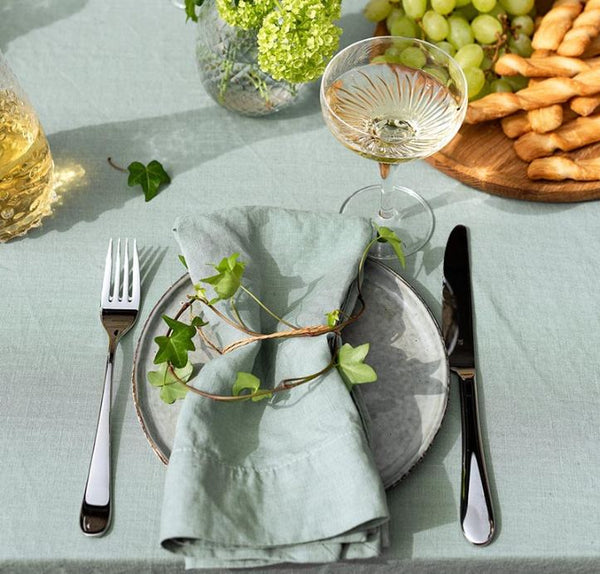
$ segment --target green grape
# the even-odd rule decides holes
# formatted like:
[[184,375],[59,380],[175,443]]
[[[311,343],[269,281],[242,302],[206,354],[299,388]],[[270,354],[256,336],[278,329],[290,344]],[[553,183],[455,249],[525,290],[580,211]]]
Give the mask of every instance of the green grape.
[[383,20],[387,18],[391,11],[393,7],[389,0],[369,0],[364,9],[363,14],[365,18],[373,22],[378,22]]
[[450,78],[448,72],[442,68],[430,66],[425,66],[422,70],[437,79],[442,85],[446,86]]
[[452,57],[456,53],[456,49],[453,45],[446,41],[442,41],[440,42],[436,42],[435,45]]
[[450,30],[447,39],[456,49],[458,49],[467,44],[473,43],[474,39],[473,33],[468,21],[462,17],[457,15],[453,15],[448,18],[448,21]]
[[390,32],[395,22],[405,16],[404,12],[401,8],[397,7],[391,11],[386,20],[386,27]]
[[477,96],[484,86],[485,82],[485,76],[482,70],[478,68],[472,67],[468,67],[463,70],[467,82],[468,94],[468,99],[470,100]]
[[468,21],[474,20],[473,19],[480,14],[479,13],[472,3],[463,7],[456,9],[453,14],[461,16]]
[[431,6],[433,10],[439,14],[446,15],[453,11],[456,5],[456,0],[431,0]]
[[456,0],[456,6],[457,8],[466,6],[467,5],[471,4],[471,0]]
[[479,12],[484,13],[490,12],[494,8],[496,4],[496,0],[472,0],[473,5]]
[[403,47],[399,46],[390,46],[385,52],[385,58],[388,62],[393,63],[400,64],[400,55],[404,49]]
[[411,37],[413,38],[420,37],[420,30],[417,23],[412,19],[407,16],[403,16],[395,22],[390,30],[391,35],[396,36]]
[[508,14],[516,16],[528,14],[535,6],[535,0],[499,0],[501,5],[505,8]]
[[497,40],[503,31],[502,24],[495,18],[487,14],[481,14],[474,19],[471,23],[471,27],[475,38],[480,44],[491,44],[497,41]]
[[507,16],[507,13],[500,3],[496,3],[496,4],[493,9],[488,12],[488,14],[500,20],[500,16],[504,17]]
[[378,64],[391,63],[389,59],[388,59],[386,55],[379,55],[374,57],[370,60],[371,65],[372,64]]
[[480,67],[484,57],[484,51],[480,45],[474,43],[470,44],[466,44],[457,51],[454,58],[461,68],[465,69],[469,67],[478,68]]
[[427,0],[402,0],[402,6],[407,16],[415,20],[421,19],[425,13],[427,9]]
[[522,15],[520,16],[515,16],[511,21],[511,25],[516,31],[531,37],[533,33],[534,29],[534,20],[530,16],[526,15]]
[[483,71],[486,71],[492,69],[493,63],[494,63],[491,57],[488,55],[484,53],[484,57],[482,61],[479,66]]
[[489,81],[485,81],[483,87],[474,97],[470,98],[470,102],[481,98],[487,95],[491,92],[490,83]]
[[512,92],[513,90],[512,85],[504,79],[500,78],[492,81],[490,85],[490,92]]
[[427,60],[425,55],[420,48],[416,47],[409,47],[404,49],[401,53],[398,61],[408,67],[415,68],[421,68],[425,65]]
[[509,83],[515,92],[524,88],[528,85],[529,79],[525,77],[520,75],[510,76],[502,77],[505,81]]
[[423,15],[422,24],[423,28],[427,36],[431,41],[436,42],[444,40],[447,36],[449,32],[449,25],[446,19],[441,15],[433,10],[429,10]]
[[516,33],[515,35],[511,36],[508,42],[508,46],[511,52],[516,53],[523,57],[528,57],[532,55],[533,49],[531,43],[531,39],[526,35],[522,33]]

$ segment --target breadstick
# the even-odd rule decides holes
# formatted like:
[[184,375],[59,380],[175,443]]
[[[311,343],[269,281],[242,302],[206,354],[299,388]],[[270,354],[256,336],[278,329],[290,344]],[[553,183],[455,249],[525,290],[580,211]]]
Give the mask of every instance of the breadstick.
[[583,58],[589,58],[594,57],[600,55],[600,36],[598,36],[592,40],[581,56]]
[[532,130],[528,115],[529,112],[524,111],[520,111],[501,119],[501,126],[504,133],[508,138],[514,139]]
[[567,179],[571,179],[579,181],[589,181],[600,180],[600,158],[583,159],[575,161],[569,158],[562,156],[552,156],[533,160],[528,167],[527,174],[530,179],[544,179],[557,181]]
[[495,71],[498,75],[505,76],[521,75],[527,77],[571,77],[577,74],[588,70],[594,67],[600,66],[600,59],[585,61],[581,59],[554,55],[545,57],[524,58],[514,53],[509,53],[501,56],[497,61],[495,67]]
[[600,105],[600,95],[595,96],[584,96],[574,97],[570,102],[570,109],[577,113],[578,115],[583,116],[588,116],[592,114]]
[[552,104],[554,105],[528,111],[528,118],[532,131],[536,133],[543,133],[552,132],[562,125],[563,121],[563,108],[561,104]]
[[588,0],[583,11],[573,22],[572,27],[566,33],[562,41],[557,49],[557,54],[565,56],[578,56],[582,54],[593,38],[597,37],[600,33],[600,0]]
[[540,134],[533,132],[526,133],[517,140],[514,145],[515,151],[520,158],[527,161],[550,155],[556,150],[568,151],[600,141],[600,114],[584,118],[578,118],[567,123],[552,133]]
[[503,117],[522,109],[529,110],[564,102],[574,96],[590,96],[600,93],[600,68],[594,68],[570,78],[549,78],[515,93],[503,92],[490,94],[469,104],[466,116],[466,122],[471,124]]
[[[563,108],[561,104],[553,104],[553,105],[541,107],[536,109],[529,110],[527,113],[531,131],[538,133],[545,133],[556,130],[563,122]],[[528,86],[533,86],[540,83],[541,80],[537,79],[530,79]]]
[[567,31],[571,26],[573,22],[583,9],[582,3],[578,0],[556,0],[552,7],[542,19],[539,26],[534,34],[532,41],[532,45],[535,50],[549,50],[556,51]]

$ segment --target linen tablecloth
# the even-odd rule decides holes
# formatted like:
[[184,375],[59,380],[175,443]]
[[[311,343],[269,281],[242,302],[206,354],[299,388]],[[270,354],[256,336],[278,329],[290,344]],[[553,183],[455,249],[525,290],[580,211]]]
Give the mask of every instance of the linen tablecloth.
[[[351,153],[333,139],[320,117],[317,84],[309,88],[304,101],[282,114],[262,119],[241,118],[220,108],[203,91],[194,64],[194,27],[169,0],[115,2],[103,0],[4,0],[0,5],[0,46],[43,121],[64,187],[54,216],[24,238],[0,246],[0,422],[0,571],[8,573],[128,572],[181,572],[184,564],[160,547],[158,530],[165,469],[146,442],[135,415],[130,388],[133,351],[146,317],[159,297],[182,273],[171,231],[176,216],[249,203],[335,212],[351,191],[377,181],[377,166]],[[600,570],[599,418],[600,404],[600,202],[561,205],[525,203],[488,195],[446,177],[421,161],[398,168],[398,181],[421,192],[433,207],[437,225],[428,247],[408,261],[402,273],[439,317],[443,248],[451,228],[462,222],[471,232],[474,303],[484,434],[497,510],[498,533],[488,548],[474,548],[463,539],[457,519],[460,490],[460,416],[457,389],[453,382],[446,418],[430,450],[405,480],[389,492],[391,547],[381,559],[360,566],[356,563],[298,569],[310,572],[594,572]],[[78,517],[100,401],[106,341],[98,316],[100,286],[107,243],[110,236],[136,237],[142,254],[143,300],[137,327],[123,340],[117,356],[113,418],[114,442],[114,511],[112,531],[104,538],[88,539],[79,532]],[[147,204],[139,190],[127,187],[126,176],[107,165],[108,155],[118,164],[159,159],[172,176],[172,184]],[[362,0],[344,0],[343,45],[370,35],[371,25],[361,16]]]

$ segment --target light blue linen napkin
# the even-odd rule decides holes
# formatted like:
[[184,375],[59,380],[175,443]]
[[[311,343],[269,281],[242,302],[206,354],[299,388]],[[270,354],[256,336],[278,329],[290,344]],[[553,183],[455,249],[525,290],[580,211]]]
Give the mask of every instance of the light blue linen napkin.
[[[388,518],[385,494],[369,448],[357,409],[336,369],[313,381],[279,394],[270,400],[219,403],[188,392],[181,412],[166,477],[161,524],[161,542],[166,549],[184,555],[187,568],[249,567],[288,562],[296,563],[325,562],[378,556],[381,548],[381,528]],[[369,221],[342,216],[251,206],[177,220],[174,231],[194,283],[215,273],[210,265],[236,252],[246,264],[243,284],[287,321],[304,326],[326,323],[325,313],[340,307],[355,276],[361,253],[373,234]],[[252,372],[262,380],[262,387],[275,387],[282,379],[316,373],[330,362],[331,356],[326,336],[257,342],[209,361],[192,381],[195,386],[214,393],[229,394],[238,371]],[[287,328],[260,310],[255,303],[241,299],[239,312],[248,326],[263,333]],[[222,346],[244,337],[240,332],[223,323],[215,327]],[[205,317],[215,323],[209,311]]]

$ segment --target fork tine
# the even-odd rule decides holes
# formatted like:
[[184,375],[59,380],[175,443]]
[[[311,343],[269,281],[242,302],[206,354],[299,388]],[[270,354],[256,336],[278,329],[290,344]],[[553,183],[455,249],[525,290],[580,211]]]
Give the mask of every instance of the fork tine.
[[112,301],[118,301],[119,299],[120,271],[121,264],[120,259],[121,241],[119,237],[117,244],[116,255],[114,261],[113,286]]
[[112,237],[109,242],[108,250],[105,263],[105,269],[101,296],[101,300],[104,302],[108,301],[110,292],[111,275],[112,257],[112,252],[113,242]]
[[140,277],[139,260],[138,256],[136,239],[133,239],[133,243],[132,254],[133,258],[132,275],[132,303],[137,306],[140,300]]
[[130,301],[129,292],[129,244],[128,239],[125,239],[124,255],[123,272],[122,301]]

